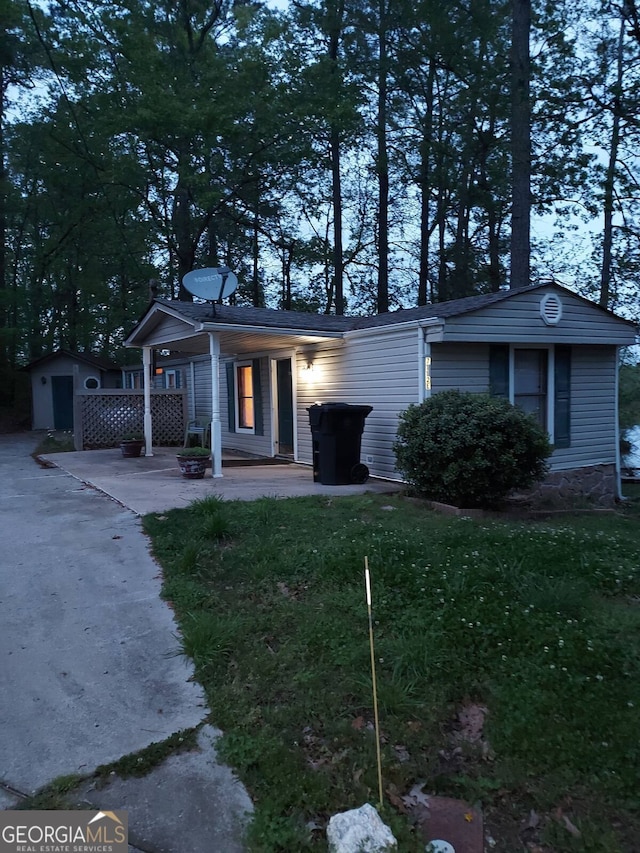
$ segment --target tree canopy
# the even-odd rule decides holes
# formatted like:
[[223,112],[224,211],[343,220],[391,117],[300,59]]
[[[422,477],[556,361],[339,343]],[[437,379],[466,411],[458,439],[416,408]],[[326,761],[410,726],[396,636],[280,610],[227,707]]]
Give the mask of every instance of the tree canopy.
[[[190,299],[180,281],[193,267],[228,264],[242,282],[234,298],[240,303],[334,313],[369,313],[496,290],[510,283],[512,195],[515,158],[530,158],[530,280],[554,279],[632,318],[640,317],[640,44],[636,3],[593,0],[583,4],[537,0],[298,0],[282,8],[245,0],[51,0],[44,7],[27,0],[0,0],[0,370],[6,379],[16,367],[57,346],[116,355],[125,331],[148,303],[150,279],[164,296]],[[531,153],[516,145],[513,116],[515,17],[530,12],[527,110]],[[3,383],[6,403],[12,383]]]

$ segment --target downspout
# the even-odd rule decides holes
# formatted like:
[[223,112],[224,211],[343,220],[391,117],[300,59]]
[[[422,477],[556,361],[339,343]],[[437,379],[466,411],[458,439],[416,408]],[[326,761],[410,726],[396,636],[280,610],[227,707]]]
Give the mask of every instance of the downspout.
[[143,377],[144,399],[144,427],[145,449],[145,456],[149,457],[153,456],[152,443],[152,427],[151,404],[151,378],[150,374],[152,361],[152,348],[146,345],[143,349]]
[[212,460],[212,477],[222,477],[222,459],[221,436],[219,369],[220,343],[219,336],[209,331],[211,367],[211,438]]
[[423,327],[419,327],[418,332],[418,345],[419,359],[418,372],[419,378],[418,399],[418,403],[422,403],[426,399],[431,396],[431,345],[426,341],[427,330]]

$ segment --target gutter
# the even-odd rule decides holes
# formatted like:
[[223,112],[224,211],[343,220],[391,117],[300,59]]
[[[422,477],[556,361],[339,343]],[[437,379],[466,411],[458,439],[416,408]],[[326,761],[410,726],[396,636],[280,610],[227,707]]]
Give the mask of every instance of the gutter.
[[377,325],[361,329],[348,330],[343,333],[346,338],[358,338],[384,334],[388,331],[399,331],[438,326],[444,326],[444,322],[443,318],[433,317],[424,319],[416,319],[399,323],[389,323]]
[[201,322],[195,327],[197,332],[238,332],[246,334],[255,333],[270,335],[297,336],[305,336],[310,337],[340,339],[344,337],[345,331],[324,331],[305,329],[290,328],[237,324],[215,323]]

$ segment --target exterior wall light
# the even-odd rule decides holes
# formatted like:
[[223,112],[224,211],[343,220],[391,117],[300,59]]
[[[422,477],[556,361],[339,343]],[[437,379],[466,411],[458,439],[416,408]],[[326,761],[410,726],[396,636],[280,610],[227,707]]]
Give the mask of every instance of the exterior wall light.
[[302,368],[301,373],[302,377],[306,382],[310,382],[314,380],[316,376],[317,372],[315,364],[312,360],[308,360]]

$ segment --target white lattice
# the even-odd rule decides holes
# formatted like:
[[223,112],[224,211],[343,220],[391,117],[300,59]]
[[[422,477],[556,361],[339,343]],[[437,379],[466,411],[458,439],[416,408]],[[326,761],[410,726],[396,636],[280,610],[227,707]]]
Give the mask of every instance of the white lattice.
[[[141,391],[108,391],[80,392],[76,394],[79,405],[75,409],[81,419],[81,425],[74,424],[76,430],[80,427],[83,449],[97,449],[117,446],[125,434],[143,433],[144,417],[144,396]],[[183,440],[185,425],[185,391],[151,391],[151,409],[153,428],[153,443],[162,446],[180,445]]]

